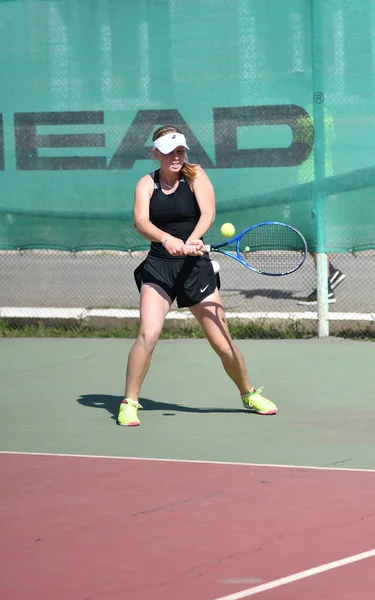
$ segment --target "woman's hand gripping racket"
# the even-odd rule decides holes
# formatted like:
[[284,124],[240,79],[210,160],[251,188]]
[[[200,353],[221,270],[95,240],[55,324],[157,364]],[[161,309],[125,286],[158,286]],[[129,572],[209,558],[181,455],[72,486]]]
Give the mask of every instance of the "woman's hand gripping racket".
[[[211,246],[207,245],[202,248],[203,251],[212,252],[219,252],[236,260],[249,269],[262,275],[275,276],[281,276],[293,273],[303,265],[307,254],[307,244],[302,234],[292,226],[278,222],[263,222],[248,228],[238,235],[223,243]],[[235,253],[224,249],[235,245]]]

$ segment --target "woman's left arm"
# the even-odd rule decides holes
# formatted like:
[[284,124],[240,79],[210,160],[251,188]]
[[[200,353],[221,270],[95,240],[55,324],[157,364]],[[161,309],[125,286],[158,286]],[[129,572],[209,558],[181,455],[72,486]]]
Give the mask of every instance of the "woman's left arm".
[[[191,243],[196,244],[199,239],[208,231],[215,219],[215,195],[213,186],[209,178],[205,172],[201,167],[197,167],[197,173],[192,185],[192,191],[194,192],[201,214],[199,219],[194,229],[186,243],[187,244]],[[198,244],[203,246],[203,243]]]

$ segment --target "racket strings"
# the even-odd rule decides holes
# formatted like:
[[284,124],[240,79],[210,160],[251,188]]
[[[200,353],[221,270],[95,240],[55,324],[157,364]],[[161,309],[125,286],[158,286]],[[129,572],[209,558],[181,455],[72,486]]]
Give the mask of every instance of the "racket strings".
[[291,272],[297,269],[300,264],[304,261],[306,250],[304,241],[297,231],[287,226],[276,224],[265,224],[245,232],[239,242],[239,251],[242,259],[258,271],[271,274],[282,274]]

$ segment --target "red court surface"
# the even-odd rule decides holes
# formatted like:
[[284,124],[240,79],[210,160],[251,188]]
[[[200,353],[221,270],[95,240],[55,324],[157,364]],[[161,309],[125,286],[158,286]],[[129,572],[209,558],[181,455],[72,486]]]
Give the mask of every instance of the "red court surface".
[[[1,542],[0,597],[5,600],[212,600],[223,598],[233,600],[255,596],[263,600],[301,600],[334,599],[374,600],[375,579],[375,472],[230,464],[1,453],[0,461],[1,506],[0,510]],[[370,556],[352,564],[348,564],[270,589],[260,589],[270,582],[368,551]]]

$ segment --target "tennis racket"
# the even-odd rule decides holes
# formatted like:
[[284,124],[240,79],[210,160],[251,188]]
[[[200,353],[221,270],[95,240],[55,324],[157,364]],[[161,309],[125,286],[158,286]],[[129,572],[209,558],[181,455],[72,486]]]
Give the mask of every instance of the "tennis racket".
[[[260,274],[270,276],[281,276],[293,273],[303,265],[307,254],[307,246],[305,238],[296,228],[284,223],[272,222],[263,222],[247,228],[243,232],[221,244],[213,245],[206,245],[202,250],[209,252],[219,252],[236,260],[249,269]],[[227,249],[235,244],[235,253]]]

